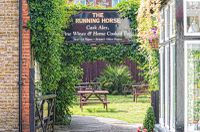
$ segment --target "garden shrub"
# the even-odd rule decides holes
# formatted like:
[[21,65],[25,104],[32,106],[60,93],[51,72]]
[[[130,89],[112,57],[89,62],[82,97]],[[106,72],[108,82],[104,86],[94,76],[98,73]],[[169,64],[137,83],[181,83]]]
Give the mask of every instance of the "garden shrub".
[[[64,31],[70,27],[70,22],[72,21],[71,16],[77,12],[77,10],[86,9],[96,9],[97,7],[92,8],[87,6],[70,4],[66,4],[66,0],[29,0],[30,15],[31,21],[27,24],[31,31],[31,46],[35,60],[39,63],[40,67],[41,78],[40,83],[40,87],[43,94],[57,93],[56,108],[56,122],[60,124],[65,124],[70,122],[70,114],[71,114],[69,109],[73,102],[75,95],[75,86],[81,79],[83,73],[80,66],[83,62],[100,60],[108,62],[111,64],[116,65],[122,64],[127,58],[135,58],[131,55],[133,55],[134,49],[136,44],[134,43],[128,46],[119,44],[113,45],[101,45],[93,47],[90,45],[86,45],[82,43],[76,44],[70,44],[64,41]],[[130,2],[123,1],[122,4],[117,7],[122,15],[131,19],[131,27],[135,29],[137,12],[135,11],[139,8],[139,4],[134,0],[130,0]],[[122,77],[120,81],[121,83],[117,84],[115,83],[117,90],[121,92],[121,84],[131,82],[131,76],[125,77],[129,78],[124,82]],[[126,3],[127,6],[131,6],[131,8],[124,8],[123,3]],[[131,9],[127,10],[124,9]]]
[[97,80],[99,81],[102,88],[104,89],[108,89],[110,93],[115,94],[122,94],[123,92],[123,85],[127,84],[131,84],[133,82],[132,78],[131,73],[127,66],[122,66],[124,65],[118,66],[110,66],[112,65],[109,66],[105,69],[101,75]]
[[[134,52],[136,53],[135,57],[139,66],[138,68],[143,71],[142,77],[143,75],[144,79],[144,80],[148,82],[150,91],[155,91],[159,89],[159,55],[158,48],[153,48],[153,40],[158,40],[159,38],[159,33],[160,17],[159,19],[160,14],[160,10],[161,2],[158,0],[147,0],[143,1],[138,11],[137,22],[138,23],[137,28],[138,33],[137,33],[139,45],[138,46],[138,51]],[[158,41],[157,44],[159,43]]]
[[59,124],[69,124],[71,120],[71,116],[70,107],[72,106],[75,99],[75,85],[79,83],[80,81],[79,77],[80,78],[82,77],[83,73],[82,69],[78,66],[75,66],[71,65],[64,68],[63,67],[62,77],[59,82],[59,86],[57,90],[56,107],[56,123]]
[[146,114],[143,124],[143,127],[147,129],[148,131],[149,132],[153,132],[153,130],[155,123],[155,115],[154,114],[153,107],[149,107]]

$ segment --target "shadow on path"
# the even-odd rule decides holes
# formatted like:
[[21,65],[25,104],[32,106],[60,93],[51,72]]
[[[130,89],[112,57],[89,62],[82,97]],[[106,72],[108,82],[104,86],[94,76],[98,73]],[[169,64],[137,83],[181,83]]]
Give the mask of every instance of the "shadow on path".
[[72,121],[70,125],[71,126],[56,126],[55,129],[56,129],[55,132],[136,132],[137,128],[142,125],[140,124],[129,124],[123,121],[117,120],[118,119],[107,118],[91,116],[81,116],[73,115],[72,117]]

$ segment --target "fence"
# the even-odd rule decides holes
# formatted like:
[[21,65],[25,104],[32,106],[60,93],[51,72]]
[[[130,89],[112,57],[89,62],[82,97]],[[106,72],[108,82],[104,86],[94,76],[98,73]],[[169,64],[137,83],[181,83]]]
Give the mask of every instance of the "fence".
[[[95,81],[97,77],[101,74],[108,64],[104,61],[97,61],[95,62],[87,62],[82,64],[82,66],[84,73],[83,78],[83,82],[86,82]],[[124,65],[128,66],[130,71],[131,71],[131,76],[132,74],[133,80],[135,80],[137,82],[141,82],[143,81],[143,77],[139,74],[143,72],[137,68],[137,64],[133,62],[130,60],[126,60],[124,64]]]

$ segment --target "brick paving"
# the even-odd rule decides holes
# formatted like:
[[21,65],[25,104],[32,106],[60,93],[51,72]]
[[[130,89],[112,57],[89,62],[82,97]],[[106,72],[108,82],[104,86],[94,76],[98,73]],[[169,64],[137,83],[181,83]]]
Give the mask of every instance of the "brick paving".
[[142,125],[140,124],[129,124],[126,122],[115,119],[99,117],[91,116],[79,116],[75,115],[77,116],[72,116],[72,121],[70,125],[68,126],[55,126],[56,132],[136,132],[137,128]]

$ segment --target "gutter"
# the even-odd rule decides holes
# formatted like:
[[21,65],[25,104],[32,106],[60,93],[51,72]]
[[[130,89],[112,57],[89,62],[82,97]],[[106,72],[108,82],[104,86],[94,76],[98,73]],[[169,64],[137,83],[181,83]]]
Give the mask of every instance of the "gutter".
[[19,83],[18,81],[19,89],[19,122],[18,120],[19,126],[19,132],[22,132],[22,0],[19,0]]

